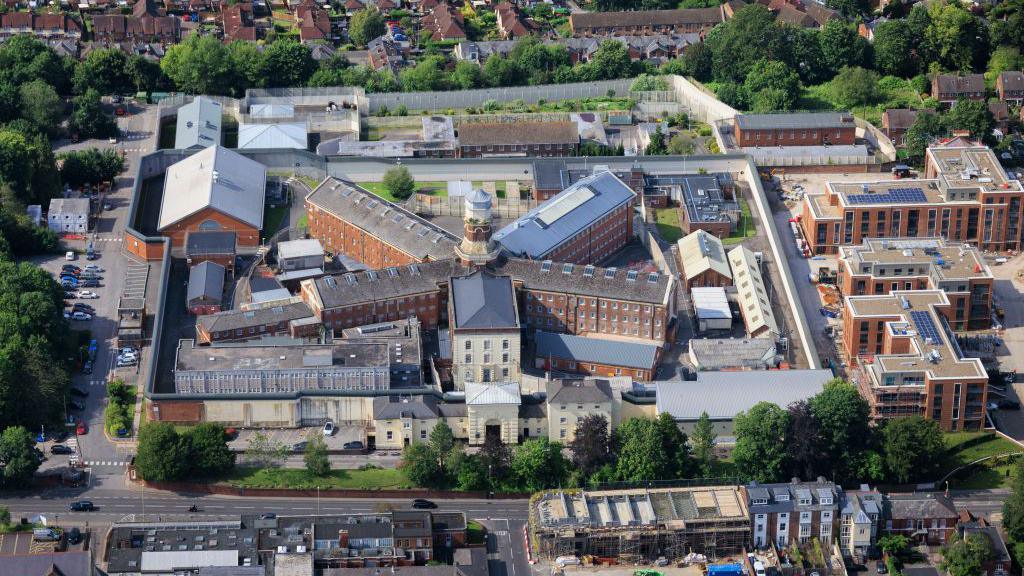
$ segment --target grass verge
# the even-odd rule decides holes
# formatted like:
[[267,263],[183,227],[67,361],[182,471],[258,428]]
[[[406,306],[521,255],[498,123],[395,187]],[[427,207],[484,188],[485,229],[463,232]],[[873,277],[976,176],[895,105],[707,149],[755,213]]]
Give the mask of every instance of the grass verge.
[[680,239],[683,235],[681,227],[679,208],[669,208],[655,210],[656,225],[660,235],[666,242],[673,243]]
[[467,522],[467,536],[469,544],[484,544],[486,532],[484,527],[478,522],[472,520]]
[[263,227],[263,235],[268,238],[278,231],[287,217],[290,207],[286,204],[273,206],[266,206],[264,210]]
[[[945,439],[949,452],[943,470],[949,471],[979,459],[1009,453],[1022,451],[1018,445],[995,434],[987,432],[961,432],[945,434]],[[1016,467],[1008,458],[994,458],[950,480],[950,486],[962,489],[988,489],[1008,486],[1015,475]]]
[[752,237],[756,234],[756,229],[748,203],[742,196],[738,198],[741,211],[740,219],[734,232],[722,240],[724,245],[735,245],[740,243],[747,238]]
[[[415,188],[418,193],[431,195],[441,197],[447,197],[447,182],[439,181],[416,181]],[[362,182],[357,185],[370,192],[386,200],[393,202],[402,202],[398,199],[380,182]]]
[[304,469],[238,467],[220,482],[236,487],[245,488],[259,488],[326,489],[397,489],[412,488],[411,484],[400,470],[391,469],[343,470],[332,470],[328,476],[316,477]]

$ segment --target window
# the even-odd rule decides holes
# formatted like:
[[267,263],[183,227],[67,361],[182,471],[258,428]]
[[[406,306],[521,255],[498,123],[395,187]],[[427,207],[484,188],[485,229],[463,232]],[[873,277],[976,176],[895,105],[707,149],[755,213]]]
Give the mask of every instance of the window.
[[510,344],[509,340],[505,339],[502,342],[502,349],[504,350],[508,350],[510,346]]
[[503,353],[502,356],[502,363],[508,363],[509,361],[509,354],[507,353]]
[[471,340],[467,340],[466,342],[465,340],[465,350],[472,350],[472,342]]
[[422,439],[426,439],[427,437],[427,432],[425,429],[420,431],[420,438]]
[[472,355],[470,354],[466,354],[465,357],[465,363],[467,364],[472,363]]
[[393,438],[393,431],[389,430],[388,430],[386,434],[387,441],[388,440],[392,440]]
[[483,349],[486,350],[490,350],[491,348],[491,341],[489,340],[484,340],[483,345]]

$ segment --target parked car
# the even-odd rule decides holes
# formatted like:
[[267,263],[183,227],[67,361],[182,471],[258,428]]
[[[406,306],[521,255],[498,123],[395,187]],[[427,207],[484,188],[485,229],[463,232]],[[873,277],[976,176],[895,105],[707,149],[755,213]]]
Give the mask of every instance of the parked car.
[[76,311],[71,314],[71,319],[78,321],[87,321],[92,319],[92,315],[85,313]]
[[70,393],[75,396],[83,397],[88,397],[89,393],[86,389],[78,386],[70,387]]
[[885,562],[881,560],[876,562],[876,574],[887,574],[888,570],[887,566]]
[[92,502],[87,500],[82,500],[80,501],[76,501],[71,503],[69,507],[71,511],[93,511],[97,509]]
[[76,303],[72,305],[72,310],[81,311],[90,314],[95,314],[95,308],[87,304],[83,303]]
[[432,509],[437,508],[437,504],[429,500],[423,499],[415,499],[412,504],[412,507],[416,509]]
[[67,534],[67,541],[69,544],[76,545],[82,541],[82,536],[81,532],[79,528],[71,528]]
[[343,448],[347,450],[361,450],[365,447],[362,441],[352,441],[344,443]]
[[99,287],[100,285],[98,280],[92,279],[87,279],[80,284],[84,287]]
[[116,367],[120,368],[121,367],[128,367],[133,366],[137,364],[137,360],[119,359],[116,363]]
[[233,427],[225,428],[225,437],[229,440],[233,440],[237,438],[239,434],[237,429]]
[[100,273],[106,271],[97,265],[93,264],[89,264],[85,266],[84,270],[87,271],[92,271]]
[[78,273],[82,271],[81,267],[71,264],[66,264],[61,267],[62,272],[69,272]]
[[303,441],[293,444],[292,449],[297,452],[301,452],[305,451],[308,446],[308,441]]
[[87,434],[88,429],[86,423],[82,421],[79,421],[76,427],[76,435],[83,435]]
[[85,403],[79,400],[71,400],[69,403],[72,409],[78,411],[85,411],[86,407]]
[[95,292],[86,290],[81,291],[77,292],[77,297],[81,299],[97,299],[100,297]]
[[335,432],[335,427],[332,421],[328,421],[324,424],[322,432],[324,436],[332,436]]
[[276,517],[276,513],[268,512],[269,513],[265,513],[261,514],[260,518],[263,519],[275,519]]
[[92,374],[93,370],[93,365],[92,361],[86,361],[83,365],[82,369],[82,373],[85,374]]
[[74,450],[68,446],[63,444],[56,444],[51,447],[51,454],[58,455],[69,455],[74,453]]
[[64,294],[63,298],[66,300],[74,299],[74,298],[78,297],[76,293],[69,291],[65,291]]
[[67,251],[65,255],[65,259],[68,261],[73,261],[76,259],[76,255],[74,251]]

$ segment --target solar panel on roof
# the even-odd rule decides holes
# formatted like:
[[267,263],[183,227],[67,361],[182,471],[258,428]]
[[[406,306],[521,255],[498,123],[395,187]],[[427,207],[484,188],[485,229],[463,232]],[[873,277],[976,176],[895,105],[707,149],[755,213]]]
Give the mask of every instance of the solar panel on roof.
[[925,339],[930,341],[935,344],[939,344],[942,341],[937,327],[931,315],[925,311],[911,311],[911,319],[920,336]]
[[847,195],[847,199],[850,204],[861,205],[867,204],[920,203],[927,203],[927,197],[922,189],[918,187],[909,187],[907,188],[892,188],[888,192],[878,193],[871,193]]

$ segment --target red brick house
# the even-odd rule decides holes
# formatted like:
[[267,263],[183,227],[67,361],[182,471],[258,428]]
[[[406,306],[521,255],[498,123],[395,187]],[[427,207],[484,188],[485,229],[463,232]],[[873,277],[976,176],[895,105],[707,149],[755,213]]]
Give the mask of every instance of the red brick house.
[[983,74],[969,74],[962,76],[939,74],[932,78],[931,96],[935,98],[942,104],[950,105],[962,98],[970,100],[983,101],[985,97],[985,86]]
[[180,38],[180,23],[177,17],[167,15],[163,9],[157,8],[155,0],[139,0],[134,4],[132,16],[118,15],[101,15],[93,17],[93,40],[107,42],[140,41],[154,41],[169,44],[176,43]]
[[420,23],[422,29],[431,31],[431,38],[436,41],[467,38],[464,26],[464,18],[461,12],[455,7],[445,1],[439,4],[421,18]]
[[888,109],[883,112],[882,119],[882,131],[892,142],[895,146],[901,146],[905,144],[905,137],[906,133],[916,120],[919,112],[934,112],[934,110],[928,109],[923,110],[905,109]]
[[1018,71],[1007,71],[1002,73],[997,77],[996,88],[1000,101],[1020,106],[1024,101],[1024,72]]
[[804,113],[752,114],[740,114],[735,117],[734,128],[734,137],[738,147],[777,146],[812,146],[835,145],[854,145],[856,136],[856,127],[852,114],[845,112],[809,112]]
[[305,43],[318,40],[329,40],[332,36],[332,27],[328,12],[313,0],[304,0],[295,8],[295,16],[301,42]]
[[886,530],[889,534],[905,536],[914,542],[932,545],[942,545],[949,541],[956,529],[958,518],[958,513],[952,500],[943,494],[928,492],[929,493],[891,494],[887,496],[889,513],[886,522]]
[[255,26],[253,14],[253,5],[246,3],[238,3],[227,7],[222,11],[221,17],[225,43],[235,40],[242,40],[253,41],[257,40],[257,30]]

